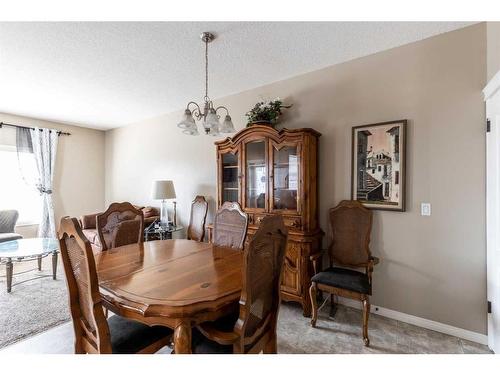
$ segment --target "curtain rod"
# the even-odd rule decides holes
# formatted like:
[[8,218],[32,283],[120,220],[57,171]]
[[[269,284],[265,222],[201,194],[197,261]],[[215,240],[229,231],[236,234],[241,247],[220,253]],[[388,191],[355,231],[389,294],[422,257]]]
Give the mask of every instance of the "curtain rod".
[[[0,122],[0,128],[2,128],[4,126],[19,128],[21,128],[35,130],[35,128],[23,126]],[[57,134],[58,136],[63,135],[67,135],[67,136],[71,135],[70,133],[61,131],[57,131]]]

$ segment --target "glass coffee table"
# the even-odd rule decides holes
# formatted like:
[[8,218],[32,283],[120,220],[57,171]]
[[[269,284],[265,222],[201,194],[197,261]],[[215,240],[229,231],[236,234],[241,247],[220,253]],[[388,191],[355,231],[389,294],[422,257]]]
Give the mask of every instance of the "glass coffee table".
[[160,224],[159,221],[156,221],[144,229],[144,241],[157,240],[161,240],[172,239],[172,234],[175,232],[182,231],[183,227],[179,225],[175,226],[171,224],[169,225]]
[[[57,239],[47,238],[31,238],[27,239],[21,239],[10,241],[0,243],[0,264],[6,264],[7,292],[11,293],[13,270],[13,262],[20,262],[34,260],[38,260],[38,270],[41,271],[42,259],[43,258],[51,254],[52,256],[52,278],[56,281],[57,263],[57,256],[59,249],[59,243]],[[40,275],[29,280],[50,276],[51,275]],[[19,284],[28,280],[25,280],[17,284]]]

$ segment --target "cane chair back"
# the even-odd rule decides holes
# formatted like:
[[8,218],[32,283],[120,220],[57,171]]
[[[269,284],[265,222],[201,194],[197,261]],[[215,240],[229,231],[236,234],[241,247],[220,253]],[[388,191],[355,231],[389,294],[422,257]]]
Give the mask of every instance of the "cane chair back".
[[190,221],[187,232],[187,238],[190,240],[194,240],[199,242],[203,242],[205,234],[205,228],[206,218],[208,210],[208,204],[204,196],[196,196],[191,206],[191,210]]
[[371,254],[369,246],[372,223],[372,211],[364,207],[360,202],[344,200],[329,211],[329,216],[332,233],[332,242],[329,249],[330,262],[338,265],[350,267],[366,267],[369,263],[371,258]]
[[280,284],[287,238],[287,234],[281,214],[264,218],[245,251],[244,260],[242,294],[240,300],[240,314],[235,326],[235,332],[239,334],[240,340],[236,345],[236,352],[245,353],[266,334],[275,334],[280,298]]
[[98,281],[95,262],[90,242],[85,237],[76,218],[64,217],[61,221],[59,233],[60,250],[63,262],[69,293],[70,307],[76,342],[76,352],[99,353],[112,353],[109,328],[104,313],[98,286]]
[[248,225],[248,215],[242,211],[238,203],[234,202],[224,202],[224,203],[215,215],[214,224],[214,236],[213,243],[217,246],[228,247],[238,249],[243,249]]

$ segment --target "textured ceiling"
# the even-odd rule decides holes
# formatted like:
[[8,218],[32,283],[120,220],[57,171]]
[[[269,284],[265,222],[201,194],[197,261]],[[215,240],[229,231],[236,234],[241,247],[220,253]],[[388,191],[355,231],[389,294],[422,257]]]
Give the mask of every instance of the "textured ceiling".
[[469,25],[463,22],[249,22],[162,22],[84,23],[80,22],[56,23],[4,23],[0,24],[0,112],[10,113],[104,129],[122,126],[183,108],[188,100],[202,100],[204,86],[204,48],[199,38],[201,31],[214,31],[218,37],[209,47],[210,69],[209,96],[216,98],[398,46]]

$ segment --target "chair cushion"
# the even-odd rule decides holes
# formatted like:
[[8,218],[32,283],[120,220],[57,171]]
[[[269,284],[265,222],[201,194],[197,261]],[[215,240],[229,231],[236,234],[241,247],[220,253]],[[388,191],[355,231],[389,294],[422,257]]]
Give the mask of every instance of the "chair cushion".
[[[215,342],[205,337],[199,330],[195,328],[192,334],[192,353],[197,354],[230,354],[234,351],[232,345],[222,345]],[[238,318],[238,312],[219,319],[211,324],[216,330],[223,332],[231,332]]]
[[20,239],[24,238],[20,235],[16,233],[0,233],[0,242],[4,242]]
[[371,295],[371,288],[366,274],[358,271],[343,268],[331,267],[321,272],[320,272],[312,277],[311,281],[319,284],[323,284],[334,287],[348,290],[364,294],[368,294]]
[[167,327],[157,326],[150,327],[146,325],[117,315],[113,315],[108,319],[108,323],[111,337],[112,352],[118,354],[132,354],[137,353],[155,342],[172,334],[174,332]]

